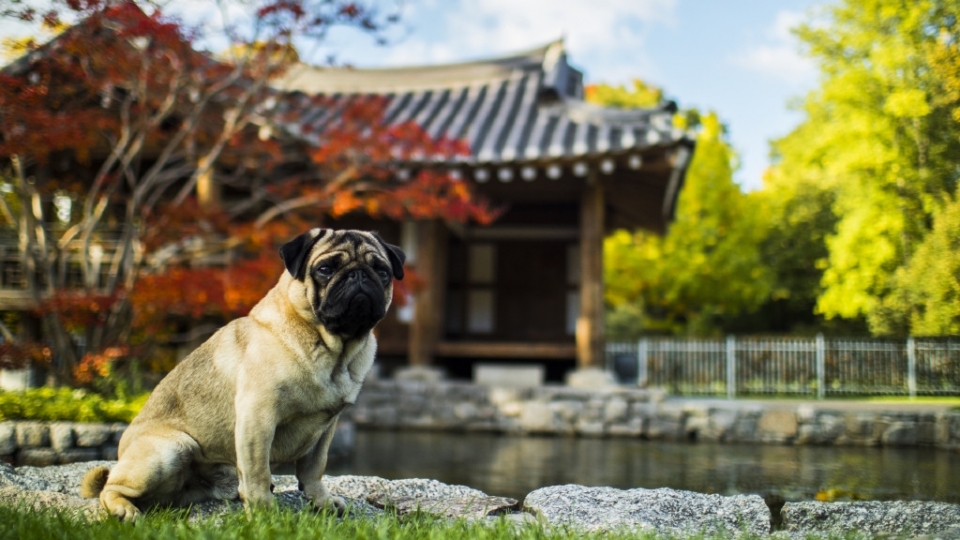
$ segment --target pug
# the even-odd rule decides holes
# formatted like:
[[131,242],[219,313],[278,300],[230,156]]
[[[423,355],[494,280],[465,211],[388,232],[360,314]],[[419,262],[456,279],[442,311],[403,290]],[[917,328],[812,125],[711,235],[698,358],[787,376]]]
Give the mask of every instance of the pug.
[[371,232],[315,228],[298,236],[279,248],[285,270],[276,285],[246,315],[227,324],[181,362],[158,384],[143,408],[124,433],[119,444],[117,464],[113,468],[97,467],[87,472],[81,483],[81,495],[90,498],[98,497],[106,511],[124,521],[136,519],[145,508],[155,505],[184,505],[211,499],[242,499],[247,510],[272,504],[271,465],[293,462],[300,488],[316,508],[345,509],[343,498],[332,496],[322,483],[329,448],[340,413],[355,401],[374,359],[377,344],[372,329],[384,317],[392,299],[393,281],[403,279],[404,252]]

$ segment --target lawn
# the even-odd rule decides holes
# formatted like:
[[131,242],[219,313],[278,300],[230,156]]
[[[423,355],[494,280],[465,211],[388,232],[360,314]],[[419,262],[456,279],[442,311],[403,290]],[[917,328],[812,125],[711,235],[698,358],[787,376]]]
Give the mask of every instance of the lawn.
[[401,517],[386,513],[376,518],[339,518],[330,513],[298,512],[287,509],[264,510],[249,518],[243,512],[191,521],[184,511],[156,511],[147,513],[137,524],[123,524],[113,519],[93,520],[69,512],[50,510],[35,511],[19,507],[0,506],[0,539],[45,540],[53,538],[101,540],[105,538],[204,540],[208,539],[291,540],[301,539],[388,540],[422,539],[435,540],[495,540],[499,539],[554,540],[629,538],[659,538],[654,534],[586,534],[560,530],[546,531],[537,524],[518,525],[501,518],[486,523],[442,520],[421,514]]

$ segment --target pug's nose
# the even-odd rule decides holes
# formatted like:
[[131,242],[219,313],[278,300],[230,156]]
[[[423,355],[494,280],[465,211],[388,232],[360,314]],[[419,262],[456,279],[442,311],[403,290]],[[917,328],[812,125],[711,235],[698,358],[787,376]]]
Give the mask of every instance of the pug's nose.
[[348,280],[352,281],[356,281],[361,283],[365,281],[367,277],[366,273],[359,269],[356,269],[349,272],[348,276]]

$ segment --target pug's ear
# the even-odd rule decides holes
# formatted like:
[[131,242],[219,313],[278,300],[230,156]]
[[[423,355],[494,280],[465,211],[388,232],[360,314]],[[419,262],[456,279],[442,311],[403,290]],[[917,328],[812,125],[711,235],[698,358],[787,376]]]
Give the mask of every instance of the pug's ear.
[[393,275],[397,280],[402,280],[404,276],[403,266],[406,256],[400,247],[386,242],[380,237],[377,232],[371,233],[374,237],[387,252],[388,259],[390,262]]
[[300,235],[286,243],[279,250],[280,256],[284,263],[286,269],[296,280],[304,281],[307,259],[312,247],[327,233],[326,229],[315,228]]

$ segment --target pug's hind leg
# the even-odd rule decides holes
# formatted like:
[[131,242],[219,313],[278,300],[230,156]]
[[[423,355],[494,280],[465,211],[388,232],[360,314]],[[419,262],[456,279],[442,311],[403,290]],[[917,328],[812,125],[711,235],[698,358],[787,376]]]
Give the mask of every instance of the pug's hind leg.
[[167,433],[138,436],[126,447],[118,464],[111,470],[100,496],[101,503],[108,512],[123,521],[131,521],[138,518],[142,508],[150,504],[167,504],[179,502],[179,494],[185,482],[190,463],[199,447],[193,439],[184,433],[171,430]]

